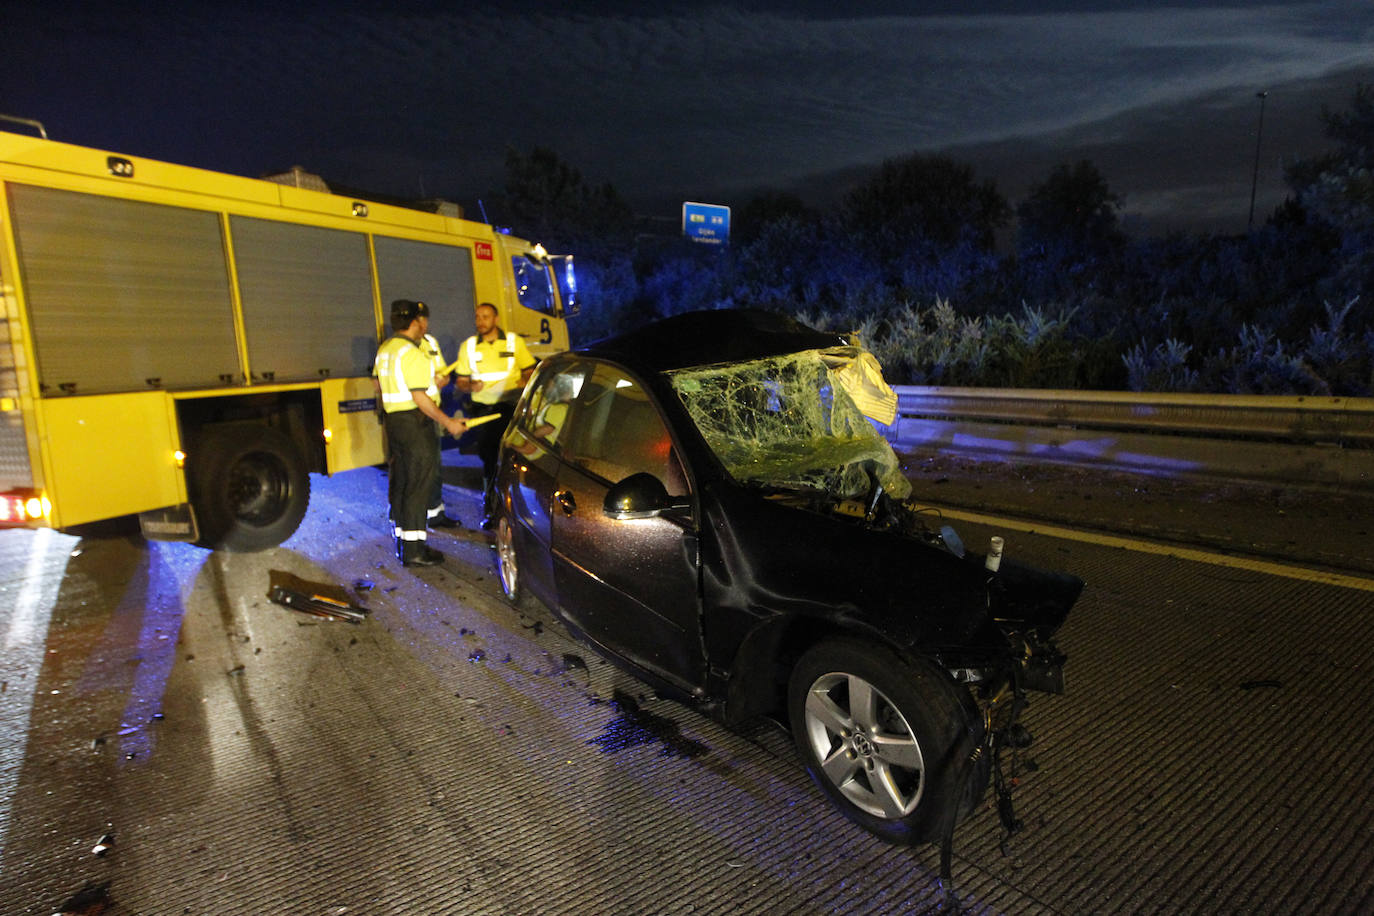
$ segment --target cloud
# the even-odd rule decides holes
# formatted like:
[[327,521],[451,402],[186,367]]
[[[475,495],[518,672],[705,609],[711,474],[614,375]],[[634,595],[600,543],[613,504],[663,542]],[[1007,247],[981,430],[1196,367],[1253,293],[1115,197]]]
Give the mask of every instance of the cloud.
[[[300,163],[344,183],[394,193],[483,194],[499,185],[505,148],[550,147],[594,181],[609,181],[633,200],[739,193],[761,186],[783,187],[910,152],[1059,137],[1100,144],[1135,142],[1145,112],[1181,113],[1193,106],[1244,107],[1256,88],[1314,79],[1371,61],[1374,4],[1344,0],[1291,3],[1086,4],[1057,0],[1051,3],[1005,2],[996,14],[964,15],[958,3],[858,3],[847,14],[823,4],[703,5],[580,4],[573,13],[566,4],[486,5],[461,13],[448,4],[413,2],[387,7],[235,3],[182,10],[176,17],[97,18],[66,8],[22,9],[6,18],[10,46],[23,49],[0,60],[7,113],[43,119],[60,139],[251,175]],[[1188,131],[1202,122],[1177,120]]]
[[659,184],[741,186],[774,183],[912,151],[1063,131],[1141,108],[1173,105],[1229,88],[1242,89],[1316,77],[1369,58],[1374,11],[1368,4],[1321,3],[1239,8],[1165,8],[1119,13],[977,16],[880,16],[816,19],[716,8],[695,15],[618,17],[542,16],[535,22],[477,16],[463,19],[465,75],[479,85],[484,72],[512,87],[513,119],[486,108],[487,124],[516,146],[549,145],[628,190]]

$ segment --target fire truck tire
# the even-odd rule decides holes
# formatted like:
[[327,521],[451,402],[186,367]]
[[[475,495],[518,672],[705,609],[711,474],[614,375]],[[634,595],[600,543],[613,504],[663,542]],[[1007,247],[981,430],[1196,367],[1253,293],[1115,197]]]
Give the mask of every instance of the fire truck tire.
[[310,483],[305,463],[291,440],[276,429],[258,424],[236,423],[207,428],[200,439],[194,459],[187,464],[191,474],[192,500],[196,513],[201,546],[249,553],[278,545],[294,533],[303,518],[309,503]]

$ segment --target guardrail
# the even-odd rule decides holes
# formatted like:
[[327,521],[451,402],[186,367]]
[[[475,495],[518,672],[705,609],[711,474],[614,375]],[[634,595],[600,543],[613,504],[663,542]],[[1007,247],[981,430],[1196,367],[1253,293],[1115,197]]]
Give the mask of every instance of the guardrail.
[[1374,398],[1286,397],[898,386],[898,417],[887,433],[895,448],[909,452],[929,451],[1029,461],[1048,461],[1187,476],[1216,476],[1304,484],[1320,484],[1360,490],[1374,489]]

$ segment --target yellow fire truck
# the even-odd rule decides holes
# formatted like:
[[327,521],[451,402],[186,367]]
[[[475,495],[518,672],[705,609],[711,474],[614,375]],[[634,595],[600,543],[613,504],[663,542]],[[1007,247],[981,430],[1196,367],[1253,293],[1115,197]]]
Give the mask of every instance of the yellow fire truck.
[[311,473],[331,474],[384,461],[384,444],[370,371],[394,298],[420,299],[431,307],[431,328],[449,359],[473,329],[474,304],[495,303],[502,327],[521,335],[537,357],[568,348],[565,318],[575,310],[572,260],[463,218],[300,187],[298,181],[250,179],[0,131],[0,525],[63,528],[137,513],[145,536],[252,551],[280,543],[295,531],[308,506]]

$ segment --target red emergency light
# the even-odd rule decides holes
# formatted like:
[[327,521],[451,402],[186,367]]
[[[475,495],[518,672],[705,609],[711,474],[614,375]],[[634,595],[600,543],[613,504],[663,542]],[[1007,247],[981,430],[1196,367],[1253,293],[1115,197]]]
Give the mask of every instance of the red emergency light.
[[0,524],[24,524],[43,515],[46,501],[33,493],[15,492],[0,494]]

